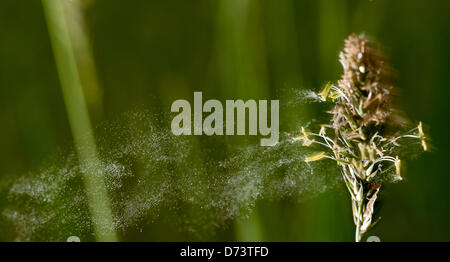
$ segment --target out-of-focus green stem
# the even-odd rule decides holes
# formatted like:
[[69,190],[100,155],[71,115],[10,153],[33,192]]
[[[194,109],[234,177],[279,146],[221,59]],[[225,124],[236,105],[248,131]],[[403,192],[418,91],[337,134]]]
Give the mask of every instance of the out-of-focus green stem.
[[103,95],[101,87],[97,77],[91,42],[89,38],[88,28],[86,27],[84,15],[84,10],[87,4],[80,0],[72,1],[66,1],[68,0],[62,2],[62,7],[64,11],[66,24],[68,29],[75,58],[82,88],[91,119],[102,114],[102,97]]
[[114,228],[112,214],[106,186],[104,181],[101,162],[98,157],[95,142],[85,101],[74,56],[62,6],[60,0],[42,0],[43,5],[58,72],[62,88],[70,124],[79,159],[82,167],[82,173],[89,204],[95,236],[98,241],[118,241]]
[[257,208],[255,208],[250,216],[247,220],[243,221],[236,221],[235,226],[235,236],[237,241],[247,242],[251,242],[258,241],[256,242],[264,241],[261,222],[260,220],[260,216]]
[[[218,2],[217,45],[218,52],[217,56],[221,79],[220,79],[223,84],[223,95],[228,99],[231,97],[236,97],[240,99],[250,99],[267,98],[269,93],[266,74],[265,41],[261,29],[261,18],[262,12],[260,3],[256,1],[244,0],[222,0]],[[256,207],[254,212],[247,221],[237,221],[235,225],[236,237],[237,241],[262,241],[262,231],[260,219]],[[253,32],[250,36],[249,31]]]

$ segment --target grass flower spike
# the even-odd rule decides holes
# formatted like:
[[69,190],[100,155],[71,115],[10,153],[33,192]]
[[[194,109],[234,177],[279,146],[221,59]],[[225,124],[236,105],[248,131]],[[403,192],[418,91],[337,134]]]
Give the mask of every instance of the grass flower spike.
[[[318,95],[325,101],[331,101],[334,105],[330,112],[332,116],[330,123],[322,125],[318,133],[308,132],[302,127],[302,135],[295,139],[303,142],[303,146],[317,145],[328,149],[328,153],[322,152],[313,154],[305,159],[306,163],[327,158],[332,159],[339,165],[344,182],[351,196],[354,223],[356,227],[355,239],[358,243],[364,234],[377,223],[379,219],[373,220],[375,203],[382,184],[388,177],[392,181],[402,180],[402,166],[401,153],[404,148],[411,145],[421,145],[423,149],[427,150],[427,138],[423,130],[421,121],[416,128],[407,130],[408,123],[393,105],[396,92],[394,80],[392,72],[379,48],[365,36],[353,34],[346,39],[344,49],[340,54],[340,59],[343,69],[343,75],[336,85],[328,83]],[[407,139],[415,139],[406,143],[401,142]]]

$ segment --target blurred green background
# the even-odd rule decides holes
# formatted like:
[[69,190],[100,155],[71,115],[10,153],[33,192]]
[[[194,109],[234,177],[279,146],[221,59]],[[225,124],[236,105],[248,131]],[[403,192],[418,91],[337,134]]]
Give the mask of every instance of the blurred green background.
[[[380,214],[383,222],[367,235],[378,235],[382,241],[450,241],[449,155],[450,37],[450,1],[396,0],[216,0],[183,0],[145,1],[91,0],[79,2],[78,9],[67,15],[67,19],[73,19],[74,46],[84,91],[93,127],[141,105],[147,106],[156,112],[169,112],[171,102],[179,98],[191,99],[193,91],[203,91],[204,97],[219,99],[263,99],[278,98],[283,89],[319,89],[325,82],[338,80],[341,70],[337,57],[345,38],[351,33],[364,32],[373,37],[385,48],[397,73],[402,94],[400,102],[410,119],[421,120],[428,125],[435,150],[409,163],[405,182],[383,187]],[[73,141],[41,1],[35,0],[0,0],[0,178],[19,176],[44,165],[46,160],[57,152],[68,150]],[[250,219],[237,221],[206,239],[197,239],[162,222],[148,223],[141,231],[129,232],[122,240],[164,241],[169,240],[353,241],[353,229],[349,196],[341,186],[312,198],[300,202],[289,200],[267,202],[261,200]],[[284,115],[280,127],[282,131],[298,126],[288,116],[295,114],[307,118],[322,114],[314,105],[305,104],[296,112],[279,112]],[[2,241],[12,240],[5,235],[0,235]]]

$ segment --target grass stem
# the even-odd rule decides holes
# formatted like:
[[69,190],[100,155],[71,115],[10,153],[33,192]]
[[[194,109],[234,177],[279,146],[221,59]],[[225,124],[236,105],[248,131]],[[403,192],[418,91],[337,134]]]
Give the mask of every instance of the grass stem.
[[82,173],[89,205],[90,212],[94,231],[97,241],[118,241],[114,228],[112,213],[103,174],[101,162],[98,157],[95,141],[91,126],[88,112],[79,76],[63,9],[60,0],[42,0],[45,15],[56,64],[60,80],[70,125],[80,163],[82,167]]

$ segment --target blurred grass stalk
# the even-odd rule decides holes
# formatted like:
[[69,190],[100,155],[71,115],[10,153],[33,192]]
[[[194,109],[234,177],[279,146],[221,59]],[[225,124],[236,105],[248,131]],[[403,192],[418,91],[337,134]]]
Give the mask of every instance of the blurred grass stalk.
[[[217,56],[219,68],[220,80],[223,84],[222,93],[226,98],[251,99],[264,98],[268,97],[268,88],[266,76],[267,74],[264,37],[261,28],[261,3],[250,0],[220,0],[218,4],[217,37]],[[234,227],[236,240],[241,241],[263,241],[263,232],[258,210],[258,205],[256,205],[252,213],[248,219],[244,221],[236,221]]]
[[[319,85],[325,84],[325,79],[334,79],[338,77],[341,71],[339,65],[329,62],[336,60],[343,44],[342,40],[346,38],[348,34],[349,14],[347,11],[349,5],[348,1],[337,1],[321,0],[317,1],[318,13],[318,52],[317,52],[319,64],[318,71],[318,81]],[[311,225],[315,225],[308,228],[306,234],[314,241],[322,241],[325,239],[328,241],[345,241],[347,238],[347,232],[353,232],[353,226],[348,220],[347,213],[349,206],[346,199],[339,196],[335,196],[336,192],[330,192],[321,195],[311,201],[308,205],[312,210],[307,211],[311,214],[308,218]]]
[[118,241],[114,228],[112,213],[102,170],[102,164],[98,157],[95,141],[83,92],[70,37],[66,22],[63,8],[60,0],[42,0],[45,15],[60,80],[69,120],[77,152],[82,167],[82,173],[89,204],[89,208],[92,218],[92,222],[94,231],[97,241]]
[[77,65],[78,72],[82,88],[90,114],[91,118],[95,119],[95,116],[99,116],[102,115],[102,97],[103,93],[97,78],[97,74],[93,57],[93,52],[88,34],[88,29],[85,24],[84,14],[84,10],[89,6],[88,2],[81,0],[75,0],[68,1],[66,0],[61,2],[66,19],[65,20],[69,33],[72,47]]

